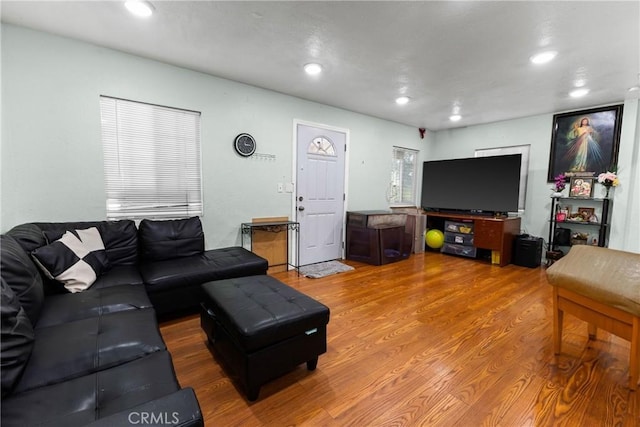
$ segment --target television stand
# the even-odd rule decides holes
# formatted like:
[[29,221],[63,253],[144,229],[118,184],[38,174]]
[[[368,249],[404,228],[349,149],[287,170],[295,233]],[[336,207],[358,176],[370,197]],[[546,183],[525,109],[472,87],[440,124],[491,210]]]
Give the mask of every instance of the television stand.
[[508,265],[511,261],[514,240],[516,236],[520,234],[521,222],[521,217],[489,217],[481,215],[448,213],[444,212],[427,212],[427,224],[431,218],[442,218],[443,220],[462,221],[473,221],[474,227],[474,239],[473,246],[480,249],[492,250],[492,264],[503,266]]

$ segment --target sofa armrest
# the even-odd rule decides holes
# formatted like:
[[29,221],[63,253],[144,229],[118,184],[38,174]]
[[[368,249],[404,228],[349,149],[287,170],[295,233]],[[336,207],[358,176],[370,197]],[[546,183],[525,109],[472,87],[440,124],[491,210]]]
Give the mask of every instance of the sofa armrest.
[[118,427],[134,425],[154,426],[193,427],[203,427],[204,423],[198,401],[192,388],[188,387],[171,394],[111,415],[101,418],[87,426],[94,427]]

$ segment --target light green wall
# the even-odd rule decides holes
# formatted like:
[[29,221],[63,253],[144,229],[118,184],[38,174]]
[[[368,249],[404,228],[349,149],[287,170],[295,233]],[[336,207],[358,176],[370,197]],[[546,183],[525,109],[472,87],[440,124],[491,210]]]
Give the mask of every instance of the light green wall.
[[[2,57],[2,143],[0,149],[0,231],[4,232],[16,224],[32,221],[96,220],[106,218],[98,98],[100,94],[202,111],[202,155],[205,213],[203,218],[208,248],[239,244],[239,223],[259,216],[289,216],[293,210],[290,194],[277,192],[277,182],[292,182],[293,124],[295,119],[349,129],[347,209],[385,209],[393,144],[420,150],[419,161],[474,156],[474,149],[531,144],[531,154],[526,208],[522,222],[524,231],[547,238],[550,184],[546,182],[553,114],[548,114],[427,134],[423,141],[415,128],[323,105],[88,44],[4,24],[1,37]],[[637,167],[640,160],[640,124],[638,100],[625,102],[619,164],[622,186],[616,189],[610,247],[640,252],[640,172]],[[232,139],[240,132],[249,132],[258,140],[258,152],[276,155],[276,160],[241,159],[232,151]]]
[[[1,216],[0,231],[5,231],[18,224],[31,221],[99,220],[105,218],[105,198],[98,98],[100,94],[194,110],[202,111],[202,164],[205,212],[203,219],[208,248],[239,244],[239,224],[254,217],[291,215],[292,207],[291,194],[277,192],[277,182],[292,182],[293,124],[295,119],[349,129],[350,135],[348,174],[348,209],[380,209],[388,207],[385,196],[390,175],[392,146],[396,145],[421,150],[420,165],[432,135],[421,141],[415,128],[315,103],[104,48],[19,27],[2,24],[2,101]],[[275,155],[276,160],[242,159],[232,149],[233,138],[240,132],[248,132],[257,139],[257,152]]]
[[[531,146],[525,211],[522,218],[522,231],[548,240],[551,184],[547,182],[547,176],[552,129],[553,113],[517,119],[437,132],[428,156],[434,159],[473,157],[475,149],[529,144]],[[638,116],[638,99],[624,102],[624,107],[619,157],[620,178],[622,185],[615,189],[609,247],[636,252],[640,252],[640,232],[639,223],[640,183],[638,167],[640,160],[638,139],[640,135],[640,120]],[[597,198],[604,195],[601,186],[597,185],[595,190]]]
[[621,185],[613,190],[614,205],[612,218],[611,241],[610,247],[640,253],[640,100],[627,100],[624,104],[624,108],[618,166]]

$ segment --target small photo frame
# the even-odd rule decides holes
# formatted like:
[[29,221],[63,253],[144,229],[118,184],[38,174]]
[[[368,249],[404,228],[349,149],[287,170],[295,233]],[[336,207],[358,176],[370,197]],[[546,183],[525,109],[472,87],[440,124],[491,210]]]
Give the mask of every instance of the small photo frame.
[[586,198],[591,198],[593,193],[594,178],[588,177],[571,177],[570,186],[569,197]]
[[591,207],[579,207],[578,209],[578,213],[582,216],[584,220],[589,220],[595,213],[595,208]]

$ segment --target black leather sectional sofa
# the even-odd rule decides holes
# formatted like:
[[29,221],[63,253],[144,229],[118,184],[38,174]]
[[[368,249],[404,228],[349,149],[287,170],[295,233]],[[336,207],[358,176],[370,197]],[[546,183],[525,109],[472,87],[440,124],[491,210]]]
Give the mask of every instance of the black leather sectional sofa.
[[[198,218],[176,221],[142,221],[138,229],[132,221],[102,222],[32,223],[19,225],[0,237],[1,265],[1,369],[2,385],[1,426],[153,425],[202,426],[203,420],[197,400],[192,388],[181,388],[177,381],[172,362],[158,329],[156,314],[170,314],[199,306],[202,282],[266,273],[267,261],[239,247],[205,251],[201,224]],[[98,230],[104,247],[94,252],[75,254],[74,267],[82,263],[81,273],[95,274],[95,282],[82,292],[71,293],[59,281],[73,269],[59,264],[69,261],[62,256],[52,260],[46,257],[70,233],[94,228]],[[59,277],[52,281],[48,276]]]

